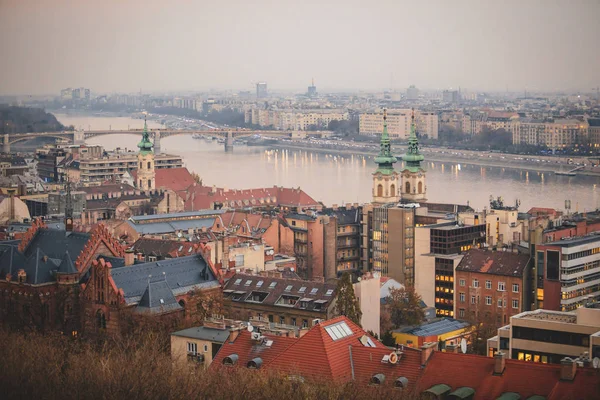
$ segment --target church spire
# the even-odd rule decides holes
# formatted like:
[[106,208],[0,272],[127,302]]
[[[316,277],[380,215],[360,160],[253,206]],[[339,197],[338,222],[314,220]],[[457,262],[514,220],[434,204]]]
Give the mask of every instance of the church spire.
[[375,173],[380,172],[387,175],[391,174],[394,170],[393,164],[398,160],[394,157],[391,151],[391,143],[390,138],[388,133],[387,122],[387,111],[388,110],[384,109],[383,116],[384,122],[383,126],[383,130],[380,141],[380,150],[379,154],[375,158],[374,162],[379,165]]
[[406,163],[405,171],[406,170],[413,172],[417,172],[418,170],[422,170],[421,163],[424,159],[424,156],[420,153],[418,139],[416,135],[416,127],[414,109],[412,109],[411,122],[411,129],[408,141],[408,149],[406,155],[402,158]]
[[145,115],[144,122],[144,127],[142,140],[137,145],[140,150],[141,155],[142,154],[146,154],[150,152],[152,152],[153,145],[149,138],[149,133],[148,133],[146,117]]

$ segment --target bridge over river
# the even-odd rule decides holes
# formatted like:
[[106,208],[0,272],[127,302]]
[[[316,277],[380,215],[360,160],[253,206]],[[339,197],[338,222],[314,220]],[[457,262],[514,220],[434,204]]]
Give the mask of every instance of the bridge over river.
[[[217,136],[225,139],[225,151],[230,151],[233,147],[233,140],[236,138],[247,137],[257,135],[269,137],[292,137],[292,131],[264,130],[233,130],[229,129],[193,130],[155,129],[150,129],[156,153],[160,153],[160,142],[161,138],[178,135],[188,135]],[[86,139],[99,136],[110,135],[128,134],[141,135],[144,129],[129,129],[127,130],[101,130],[49,132],[32,133],[4,134],[2,138],[2,151],[5,153],[10,153],[10,146],[15,143],[41,137],[47,137],[57,139],[62,139],[72,144],[84,144]],[[320,134],[324,136],[330,135],[331,131],[315,131],[310,134]]]

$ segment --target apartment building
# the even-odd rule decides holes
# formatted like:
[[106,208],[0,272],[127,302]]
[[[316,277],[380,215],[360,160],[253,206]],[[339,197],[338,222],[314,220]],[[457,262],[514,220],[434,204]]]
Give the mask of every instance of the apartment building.
[[558,150],[587,142],[588,137],[588,131],[589,125],[587,121],[580,121],[576,119],[557,119],[553,121],[546,121],[531,119],[523,119],[515,122],[515,128],[512,130],[513,134],[513,145],[523,144],[539,146],[545,146],[553,150]]
[[477,249],[471,249],[466,253],[456,269],[454,283],[454,315],[458,318],[472,317],[477,318],[486,317],[495,319],[497,324],[507,324],[510,317],[529,309],[531,286],[529,269],[531,265],[529,255],[515,253],[508,251],[497,251]]
[[[103,157],[79,159],[80,182],[103,182],[111,179],[117,175],[120,176],[138,168],[138,160],[137,153],[131,152],[116,152]],[[154,165],[155,169],[172,168],[183,168],[183,161],[181,156],[161,153],[154,155]]]
[[570,312],[553,311],[541,309],[521,313],[510,318],[510,324],[498,329],[498,335],[488,339],[487,344],[489,357],[501,350],[508,358],[538,363],[560,364],[564,357],[577,358],[586,366],[590,366],[592,359],[600,357],[600,309],[597,304],[586,307],[582,307]]
[[391,204],[379,205],[367,205],[363,207],[362,230],[362,256],[363,270],[379,273],[383,277],[389,277],[407,286],[415,286],[415,208],[410,206]]
[[326,129],[331,121],[336,120],[349,120],[349,114],[346,110],[332,109],[300,110],[283,110],[261,109],[254,108],[245,111],[245,123],[256,125],[263,127],[270,127],[281,130],[297,130],[304,131],[316,127],[319,129]]
[[[392,139],[408,139],[411,128],[411,120],[412,110],[406,109],[398,110],[387,110],[387,125],[389,134]],[[439,127],[439,118],[438,113],[415,110],[415,118],[417,131],[420,136],[426,136],[435,139],[438,137]],[[361,113],[359,117],[359,132],[362,134],[380,134],[383,130],[383,111],[379,112]]]

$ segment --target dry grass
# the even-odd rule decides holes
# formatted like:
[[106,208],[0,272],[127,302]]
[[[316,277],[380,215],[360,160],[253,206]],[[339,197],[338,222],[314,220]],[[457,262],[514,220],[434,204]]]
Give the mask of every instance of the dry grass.
[[392,388],[357,387],[353,384],[313,383],[297,383],[275,373],[242,369],[210,370],[173,365],[169,355],[163,345],[165,339],[153,332],[118,340],[109,339],[95,342],[70,339],[57,335],[24,334],[0,330],[0,340],[3,345],[3,353],[0,359],[2,398],[7,399],[226,399],[287,399],[402,399],[402,393]]

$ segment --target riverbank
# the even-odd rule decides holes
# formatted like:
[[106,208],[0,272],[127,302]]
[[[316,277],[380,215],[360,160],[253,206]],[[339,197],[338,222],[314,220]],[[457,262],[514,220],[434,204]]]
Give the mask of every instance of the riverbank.
[[[483,152],[473,152],[468,155],[452,154],[446,149],[437,149],[431,152],[428,147],[422,150],[426,161],[437,162],[466,164],[489,167],[507,168],[509,169],[553,173],[557,171],[565,172],[576,167],[575,165],[570,165],[560,164],[544,161],[548,157],[542,157],[538,158],[540,161],[515,160],[515,155],[510,154],[496,153],[490,154]],[[331,147],[324,147],[321,145],[311,145],[307,143],[291,142],[280,142],[273,144],[269,144],[269,148],[293,150],[300,150],[324,154],[355,155],[359,156],[372,157],[377,155],[378,150],[354,149],[347,149]],[[577,171],[578,175],[597,177],[600,178],[600,167],[593,167],[587,166],[585,169]],[[397,148],[397,155],[406,150]]]

